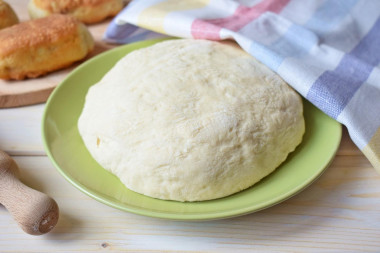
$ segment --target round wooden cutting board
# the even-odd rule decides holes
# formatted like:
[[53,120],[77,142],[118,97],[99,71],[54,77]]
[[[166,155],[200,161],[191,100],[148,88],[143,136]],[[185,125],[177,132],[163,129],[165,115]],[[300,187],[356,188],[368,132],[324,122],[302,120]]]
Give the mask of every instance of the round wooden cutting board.
[[[68,68],[53,72],[41,77],[33,79],[27,79],[19,81],[14,81],[0,80],[0,108],[16,107],[21,106],[41,103],[45,102],[55,87],[77,66],[82,62],[91,57],[114,47],[115,45],[106,44],[102,41],[102,37],[111,19],[106,20],[97,24],[87,26],[94,38],[95,42],[95,49],[87,58],[80,62],[75,64]],[[25,0],[13,0],[8,2],[17,14],[21,22],[27,21],[29,20],[29,16],[27,12],[27,5],[25,4]]]
[[0,108],[14,107],[33,104],[45,102],[50,94],[59,82],[60,83],[67,74],[71,69],[67,69],[52,73],[43,77],[35,79],[28,79],[20,81],[10,81],[0,80]]

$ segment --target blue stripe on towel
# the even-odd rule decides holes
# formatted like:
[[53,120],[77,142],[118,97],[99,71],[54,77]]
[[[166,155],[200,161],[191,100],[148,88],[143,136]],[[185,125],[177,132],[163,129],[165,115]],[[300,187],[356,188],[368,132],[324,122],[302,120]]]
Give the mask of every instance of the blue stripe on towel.
[[309,52],[313,47],[319,43],[319,36],[322,37],[333,29],[337,24],[343,20],[345,16],[349,13],[358,0],[348,0],[344,1],[328,0],[318,8],[311,18],[302,26],[295,24],[291,25],[284,35],[270,45],[266,46],[255,42],[253,42],[249,51],[253,55],[273,70],[276,71],[283,61],[288,57],[299,57]]
[[380,20],[379,18],[368,33],[350,53],[344,55],[344,56],[334,71],[326,71],[314,82],[307,95],[307,99],[309,100],[330,116],[336,119],[353,96],[363,82],[367,80],[373,69],[376,66],[380,63],[380,52],[379,48],[380,44]]

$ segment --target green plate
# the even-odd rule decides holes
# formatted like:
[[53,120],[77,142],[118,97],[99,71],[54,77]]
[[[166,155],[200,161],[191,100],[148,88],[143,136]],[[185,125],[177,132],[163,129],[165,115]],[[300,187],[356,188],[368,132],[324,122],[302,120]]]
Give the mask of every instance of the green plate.
[[85,147],[77,128],[77,121],[82,110],[88,88],[99,81],[105,73],[109,71],[117,61],[130,52],[137,49],[149,46],[163,39],[139,42],[116,48],[100,55],[84,63],[77,68],[54,90],[47,103],[43,117],[42,128],[43,141],[47,154],[61,174],[71,183],[80,190],[99,201],[115,208],[134,213],[154,217],[181,220],[203,220],[225,218],[251,213],[271,206],[281,202],[299,192],[315,180],[325,169],[333,158],[340,142],[341,136],[341,125],[324,114],[308,102],[304,101],[304,111],[306,122],[306,132],[302,143],[276,171],[252,187],[239,193],[223,198],[209,201],[185,203],[155,199],[130,191],[120,182],[118,178],[105,170],[93,159]]

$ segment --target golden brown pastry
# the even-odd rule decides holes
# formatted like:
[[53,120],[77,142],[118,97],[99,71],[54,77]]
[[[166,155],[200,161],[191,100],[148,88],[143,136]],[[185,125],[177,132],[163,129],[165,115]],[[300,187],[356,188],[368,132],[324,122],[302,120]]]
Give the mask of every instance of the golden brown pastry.
[[88,24],[93,23],[99,22],[110,16],[115,16],[123,7],[123,0],[30,0],[28,7],[29,14],[32,19],[37,18],[44,17],[54,13],[66,14],[70,14],[76,18],[80,21]]
[[5,2],[1,0],[0,1],[0,29],[11,26],[18,23],[19,21],[18,17],[17,16],[11,7]]
[[91,35],[85,26],[74,18],[66,15],[55,14],[48,17],[18,24],[11,27],[0,30],[0,78],[5,79],[15,79],[34,78],[55,70],[68,66],[74,62],[83,59],[94,47],[94,42]]

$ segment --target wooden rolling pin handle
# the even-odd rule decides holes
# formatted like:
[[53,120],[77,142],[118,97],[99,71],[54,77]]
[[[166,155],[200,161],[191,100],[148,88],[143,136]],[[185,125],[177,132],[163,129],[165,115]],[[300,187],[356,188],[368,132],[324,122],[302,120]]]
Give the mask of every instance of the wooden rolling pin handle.
[[26,233],[34,235],[40,235],[48,232],[54,228],[58,221],[59,215],[59,209],[57,203],[50,197],[23,184],[18,178],[18,167],[14,160],[4,152],[0,150],[0,203],[4,205],[14,218],[19,225]]

